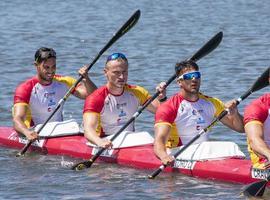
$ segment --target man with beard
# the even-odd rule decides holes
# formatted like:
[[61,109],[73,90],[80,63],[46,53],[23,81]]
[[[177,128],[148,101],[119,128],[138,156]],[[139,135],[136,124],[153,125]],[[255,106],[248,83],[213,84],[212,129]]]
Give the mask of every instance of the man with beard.
[[[32,126],[44,123],[54,110],[58,103],[64,96],[69,89],[76,81],[74,78],[66,76],[56,75],[56,52],[51,48],[42,47],[36,51],[34,64],[37,71],[37,75],[21,83],[16,89],[14,97],[14,106],[13,115],[14,129],[18,132],[26,136],[28,140],[33,141],[38,138],[38,134],[33,130],[28,129]],[[89,79],[86,65],[79,70],[79,74],[84,77],[82,81],[72,92],[73,95],[81,99],[85,99],[89,94],[93,92],[96,88],[95,84]],[[55,114],[49,122],[59,121],[63,121],[62,113],[63,109],[62,106]]]

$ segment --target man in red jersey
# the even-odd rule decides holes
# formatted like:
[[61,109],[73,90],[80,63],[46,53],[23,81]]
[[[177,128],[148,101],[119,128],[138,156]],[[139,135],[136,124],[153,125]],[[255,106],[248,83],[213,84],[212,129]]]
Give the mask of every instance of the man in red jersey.
[[[227,107],[231,113],[220,120],[225,125],[238,132],[244,132],[242,117],[238,112],[235,99],[224,105],[219,99],[206,96],[199,92],[201,81],[201,74],[198,66],[195,62],[187,61],[176,64],[176,70],[178,74],[178,83],[180,87],[180,91],[159,107],[155,116],[155,134],[154,149],[155,153],[165,165],[171,164],[174,160],[172,156],[168,154],[167,149],[187,144],[192,139],[201,132],[201,130],[210,125],[213,120]],[[198,143],[208,140],[208,134],[204,134],[195,142]]]
[[[37,133],[28,128],[35,125],[44,123],[54,110],[58,103],[64,96],[69,89],[76,81],[73,77],[56,75],[56,52],[51,48],[42,47],[35,52],[35,66],[37,71],[37,75],[20,84],[16,89],[14,97],[14,109],[13,116],[14,128],[17,132],[21,133],[27,137],[27,139],[32,141],[38,138]],[[84,99],[97,88],[95,84],[89,79],[86,65],[79,70],[79,74],[83,76],[83,81],[77,86],[72,94],[79,98]],[[62,112],[63,108],[61,107],[55,114],[50,121],[62,121],[63,119]]]
[[270,167],[270,123],[270,94],[267,93],[256,99],[249,104],[245,109],[244,115],[245,131],[247,135],[248,149],[253,166],[255,168],[265,169]]
[[[112,146],[111,141],[102,137],[116,133],[133,115],[137,111],[138,107],[144,104],[150,97],[150,95],[147,90],[139,86],[134,86],[127,84],[128,74],[128,61],[124,54],[120,53],[114,53],[108,57],[104,70],[105,77],[107,78],[107,83],[88,96],[85,102],[83,118],[85,137],[90,141],[100,147],[106,148]],[[166,83],[162,83],[156,88],[161,92],[158,98],[151,103],[147,108],[150,112],[155,113],[156,109],[160,105],[160,101],[164,101],[166,98],[164,87]],[[134,131],[134,122],[125,129],[127,131]]]

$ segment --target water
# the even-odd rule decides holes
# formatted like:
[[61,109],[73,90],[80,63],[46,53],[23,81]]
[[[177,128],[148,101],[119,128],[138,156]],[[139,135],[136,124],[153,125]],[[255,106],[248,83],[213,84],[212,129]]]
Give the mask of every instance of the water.
[[[202,72],[202,91],[209,95],[218,97],[224,101],[237,98],[247,90],[270,63],[270,30],[269,26],[270,8],[268,1],[234,0],[217,1],[203,0],[179,1],[175,0],[167,1],[148,1],[144,0],[130,1],[110,1],[94,0],[62,1],[50,0],[46,1],[32,0],[25,2],[17,0],[1,0],[0,5],[0,59],[1,63],[0,72],[0,85],[1,91],[0,100],[0,126],[11,126],[11,110],[14,89],[18,83],[35,74],[35,70],[33,66],[33,57],[36,49],[42,46],[52,47],[56,50],[58,57],[57,61],[58,73],[77,77],[77,70],[83,65],[91,62],[96,55],[118,29],[132,14],[137,9],[141,9],[142,15],[138,24],[110,48],[106,51],[92,68],[90,74],[94,82],[100,87],[105,81],[102,71],[106,56],[115,51],[125,52],[130,62],[129,76],[129,83],[143,86],[153,94],[156,85],[172,76],[176,62],[189,57],[216,33],[220,31],[224,32],[223,40],[219,47],[209,55],[198,62]],[[0,148],[0,165],[0,199],[7,199],[151,199],[246,199],[239,195],[242,185],[229,184],[202,180],[173,174],[164,174],[154,181],[150,181],[144,178],[150,172],[106,164],[97,164],[91,170],[75,173],[65,167],[61,166],[62,159],[73,162],[77,161],[66,157],[31,154],[21,159],[14,158],[16,151],[4,148]],[[235,133],[221,125],[217,125],[211,132],[211,140],[227,140],[237,142],[247,155],[245,135]],[[83,102],[71,97],[65,107],[65,117],[81,120]],[[153,121],[153,116],[145,111],[138,119],[136,124],[138,130],[146,130],[152,133]],[[239,111],[243,112],[244,107],[253,99],[268,91],[267,87],[253,94],[239,105]],[[167,90],[169,96],[176,92],[178,88],[174,81]]]

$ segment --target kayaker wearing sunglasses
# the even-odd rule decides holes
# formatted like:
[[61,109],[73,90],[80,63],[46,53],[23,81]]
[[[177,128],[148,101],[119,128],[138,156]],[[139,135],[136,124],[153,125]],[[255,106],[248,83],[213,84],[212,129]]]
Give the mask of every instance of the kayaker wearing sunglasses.
[[[91,142],[102,148],[107,148],[112,146],[111,141],[103,137],[109,135],[116,133],[132,116],[137,110],[139,106],[143,105],[151,96],[150,96],[149,92],[142,87],[135,85],[131,85],[127,84],[128,74],[128,61],[125,55],[121,53],[114,53],[108,57],[105,65],[104,72],[107,81],[106,85],[99,88],[94,92],[88,96],[85,102],[83,118],[85,137]],[[166,101],[166,96],[164,88],[165,83],[160,83],[156,89],[161,92],[157,99],[154,100],[147,108],[150,112],[155,113],[156,109],[160,105],[160,101]],[[134,122],[125,129],[127,131],[135,131]]]
[[[245,131],[247,135],[248,149],[253,166],[255,168],[263,169],[270,168],[270,113],[270,94],[267,93],[252,101],[245,109],[244,115]],[[270,82],[270,76],[269,79]]]
[[[218,98],[209,97],[199,92],[201,81],[201,74],[198,65],[194,62],[190,61],[186,61],[176,64],[176,71],[178,74],[177,82],[180,87],[180,91],[169,99],[158,108],[155,117],[155,135],[154,148],[155,154],[159,157],[163,164],[167,165],[173,162],[174,158],[167,153],[167,148],[171,148],[187,144],[195,136],[204,128],[208,126],[226,107],[231,112],[221,120],[222,123],[232,129],[238,132],[244,132],[243,123],[243,118],[239,113],[237,109],[235,100],[230,101],[225,106]],[[208,134],[204,134],[195,142],[198,143],[208,140]]]
[[[21,83],[16,89],[14,96],[14,104],[13,117],[14,127],[16,131],[26,136],[28,140],[32,141],[38,138],[38,134],[34,131],[28,128],[32,126],[44,123],[54,110],[60,100],[68,90],[76,81],[74,78],[66,76],[56,75],[56,52],[52,48],[42,47],[36,51],[34,64],[37,71],[37,75]],[[77,86],[73,92],[73,95],[79,98],[84,99],[97,88],[95,84],[89,79],[86,65],[77,72],[83,77],[83,81]],[[50,121],[51,122],[64,120],[62,114],[63,106],[55,114]]]

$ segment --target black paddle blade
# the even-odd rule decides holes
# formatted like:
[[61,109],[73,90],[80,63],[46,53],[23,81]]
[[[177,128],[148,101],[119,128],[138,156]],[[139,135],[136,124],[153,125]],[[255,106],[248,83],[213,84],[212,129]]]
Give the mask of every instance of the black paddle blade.
[[255,82],[249,90],[240,97],[241,100],[243,100],[248,97],[248,96],[254,92],[259,90],[269,85],[269,67],[268,67]]
[[257,80],[251,88],[252,92],[254,92],[263,88],[269,85],[269,71],[270,67],[268,67]]
[[71,169],[76,171],[80,171],[86,168],[90,168],[93,162],[89,161],[85,161],[80,163],[74,165],[74,166],[71,167]]
[[190,58],[187,60],[191,60],[195,62],[197,61],[211,52],[219,45],[222,40],[223,36],[223,34],[224,33],[220,32],[218,33],[213,37],[202,47]]
[[99,53],[99,55],[103,54],[107,49],[121,37],[126,33],[133,27],[134,27],[136,23],[137,23],[139,19],[141,14],[140,10],[137,10],[125,23],[114,35],[111,39],[104,47]]
[[252,183],[248,185],[244,188],[243,194],[247,196],[259,197],[263,196],[265,189],[266,186],[268,182],[267,180],[264,180],[259,182],[253,183]]

